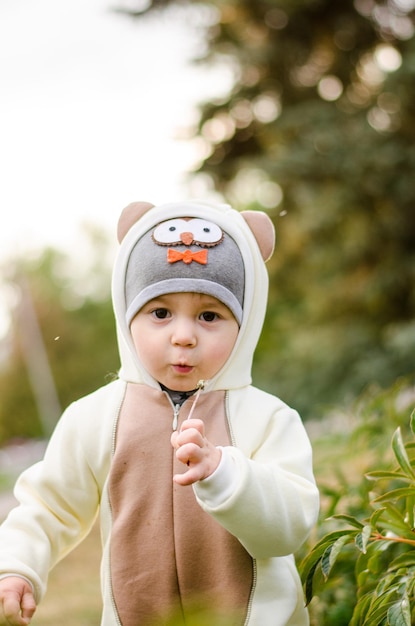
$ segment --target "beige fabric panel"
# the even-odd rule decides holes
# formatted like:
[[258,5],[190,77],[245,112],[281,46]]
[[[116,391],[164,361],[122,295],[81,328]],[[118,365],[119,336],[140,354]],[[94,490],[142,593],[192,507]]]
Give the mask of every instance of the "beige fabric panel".
[[[122,626],[146,626],[166,622],[168,615],[175,614],[175,624],[191,625],[195,609],[205,605],[227,616],[226,626],[243,625],[252,586],[253,568],[251,557],[236,539],[198,506],[191,486],[183,487],[173,483],[172,476],[186,469],[176,459],[170,443],[173,418],[173,407],[166,393],[140,384],[129,384],[118,423],[115,453],[110,474],[109,491],[113,520],[111,540],[111,576],[114,599]],[[207,437],[216,445],[231,445],[225,410],[225,393],[220,391],[200,395],[193,417],[204,419]],[[193,397],[181,407],[178,428],[190,411]]]

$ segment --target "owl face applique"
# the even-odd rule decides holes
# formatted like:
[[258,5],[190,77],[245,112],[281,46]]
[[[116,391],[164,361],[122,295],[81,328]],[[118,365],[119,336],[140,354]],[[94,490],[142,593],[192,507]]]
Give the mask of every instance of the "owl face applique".
[[136,313],[150,300],[166,294],[175,293],[198,293],[213,296],[228,307],[240,325],[242,320],[245,283],[245,273],[244,260],[237,244],[228,231],[216,222],[214,214],[210,219],[179,214],[172,215],[166,211],[164,221],[153,222],[153,226],[138,239],[130,251],[125,280],[126,321],[129,326]]
[[175,218],[161,223],[155,229],[152,235],[152,239],[157,245],[166,246],[198,246],[205,249],[198,251],[193,251],[188,248],[183,252],[172,248],[168,248],[167,253],[167,262],[172,263],[180,261],[189,264],[194,261],[200,264],[206,264],[208,252],[206,248],[210,248],[219,244],[223,241],[224,234],[220,227],[213,223],[207,220],[199,218]]

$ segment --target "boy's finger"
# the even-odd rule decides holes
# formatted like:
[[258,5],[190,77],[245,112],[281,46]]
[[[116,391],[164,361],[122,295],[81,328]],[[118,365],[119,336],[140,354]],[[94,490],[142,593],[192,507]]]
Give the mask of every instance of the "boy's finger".
[[181,446],[176,450],[176,457],[181,463],[189,465],[189,461],[192,461],[194,463],[200,461],[200,454],[199,456],[200,447],[196,444],[192,442],[188,442]]
[[204,423],[202,420],[198,419],[190,419],[183,421],[181,428],[181,432],[190,428],[194,428],[194,429],[198,430],[198,432],[204,436]]
[[188,486],[200,480],[202,476],[201,477],[200,471],[196,468],[192,468],[182,474],[177,474],[173,476],[173,481],[177,484],[183,486]]
[[200,447],[203,440],[198,430],[196,433],[194,428],[193,432],[189,431],[183,432],[176,432],[172,434],[171,439],[171,445],[175,450],[179,450],[183,446],[189,444],[193,444]]
[[36,610],[36,603],[32,591],[26,592],[23,596],[21,604],[22,617],[27,620],[28,624]]
[[[3,600],[3,607],[2,615],[0,615],[0,624],[3,624],[13,626],[25,626],[30,622],[30,618],[21,616],[21,611],[20,596],[15,593],[8,593]],[[2,621],[3,615],[5,620]]]

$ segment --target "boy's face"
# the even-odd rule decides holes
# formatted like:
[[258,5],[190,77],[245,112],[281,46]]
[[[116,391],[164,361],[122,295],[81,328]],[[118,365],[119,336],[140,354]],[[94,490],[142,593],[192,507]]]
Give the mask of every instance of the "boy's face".
[[189,391],[195,389],[200,380],[209,380],[221,369],[232,352],[239,330],[238,324],[230,310],[221,302],[213,296],[195,293],[175,293],[158,297],[150,301],[137,313],[131,324],[132,337],[138,355],[145,368],[156,380],[168,388],[177,391]]

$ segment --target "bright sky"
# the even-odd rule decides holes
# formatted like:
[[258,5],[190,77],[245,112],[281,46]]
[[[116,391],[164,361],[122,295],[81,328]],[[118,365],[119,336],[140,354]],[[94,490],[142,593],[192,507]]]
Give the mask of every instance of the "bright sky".
[[[141,199],[156,203],[180,199],[186,193],[182,185],[182,175],[194,160],[190,145],[176,139],[177,131],[193,119],[195,102],[222,91],[227,78],[214,73],[207,74],[186,63],[197,42],[183,19],[159,18],[142,24],[108,11],[120,0],[0,0],[0,261],[4,256],[48,243],[76,249],[77,231],[82,220],[96,222],[114,231],[120,210],[131,201]],[[0,311],[0,337],[2,332]]]

